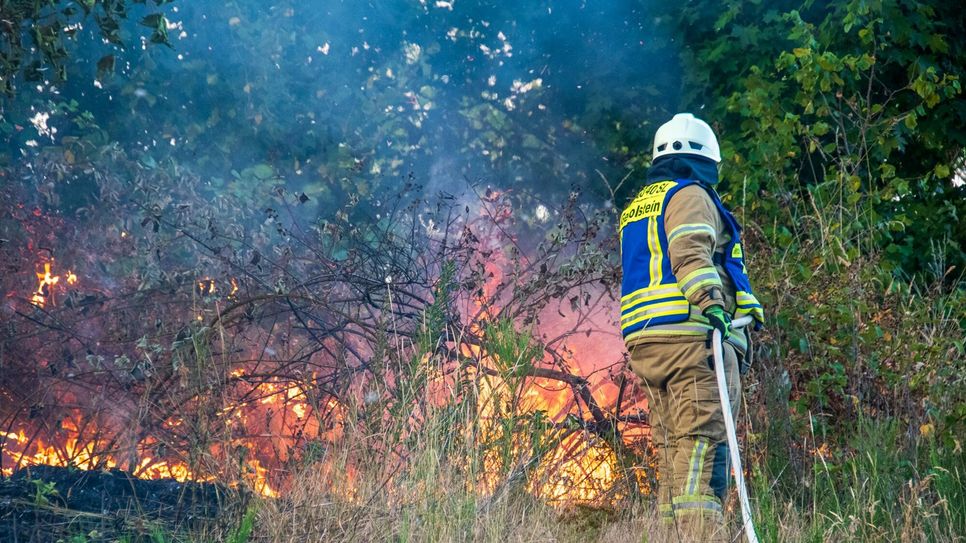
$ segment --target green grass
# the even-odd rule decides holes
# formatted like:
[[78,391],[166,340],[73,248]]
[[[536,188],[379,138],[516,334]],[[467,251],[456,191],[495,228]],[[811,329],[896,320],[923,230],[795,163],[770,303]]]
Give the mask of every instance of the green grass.
[[[876,420],[861,418],[855,423],[855,431],[846,450],[819,450],[806,442],[811,461],[807,475],[798,480],[797,491],[788,491],[797,485],[777,485],[778,480],[794,472],[791,468],[774,471],[756,470],[751,480],[761,541],[792,541],[815,542],[838,541],[926,541],[947,542],[960,541],[966,532],[966,497],[964,491],[966,464],[962,454],[942,448],[932,436],[916,439],[909,445],[898,419]],[[778,462],[765,465],[781,466]]]

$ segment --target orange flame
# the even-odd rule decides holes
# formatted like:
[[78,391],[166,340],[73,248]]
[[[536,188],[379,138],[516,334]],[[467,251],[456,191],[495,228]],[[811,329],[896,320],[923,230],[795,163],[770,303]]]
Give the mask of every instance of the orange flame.
[[[480,401],[476,409],[484,441],[508,440],[511,459],[530,461],[530,435],[502,435],[506,427],[501,422],[542,411],[550,422],[545,428],[546,435],[557,443],[540,457],[527,484],[528,491],[552,503],[600,504],[614,498],[613,489],[619,478],[620,464],[611,446],[563,422],[567,416],[573,417],[573,395],[571,389],[545,379],[525,377],[511,399],[506,379],[488,373],[479,380]],[[247,430],[244,438],[232,439],[229,445],[253,452],[242,461],[241,478],[262,495],[273,498],[281,494],[275,477],[297,443],[296,435],[333,442],[343,437],[348,410],[332,397],[324,402],[306,385],[279,379],[257,382],[257,366],[251,367],[251,378],[244,367],[225,372],[240,387],[244,387],[250,403],[244,405],[228,402],[217,414]],[[190,465],[156,452],[155,444],[139,442],[139,449],[153,453],[129,460],[105,451],[117,450],[114,444],[82,439],[76,424],[64,425],[68,438],[57,437],[55,444],[28,438],[24,429],[0,434],[0,442],[6,442],[0,451],[13,460],[13,467],[3,466],[4,476],[24,466],[44,464],[92,469],[121,467],[144,479],[172,478],[181,481],[213,481],[215,476],[192,469]],[[487,277],[482,292],[474,298],[471,332],[483,335],[485,323],[501,317],[499,286],[507,276],[507,267],[496,261],[485,262]],[[36,273],[39,283],[31,302],[40,308],[53,303],[53,288],[61,278],[52,274],[50,262],[44,264],[44,273]],[[504,455],[486,453],[483,480],[471,482],[484,492],[491,492],[504,481],[498,480]],[[198,298],[221,294],[233,298],[240,288],[234,277],[218,291],[215,278],[195,278]],[[461,346],[463,356],[475,358],[481,368],[500,368],[500,361],[482,347],[468,344]],[[357,467],[348,465],[340,489],[348,500],[356,498]],[[442,391],[447,388],[441,367],[430,376]],[[77,285],[78,277],[69,269],[64,277],[66,285]],[[422,356],[422,364],[430,365],[434,357],[429,352]],[[182,425],[182,420],[165,421],[167,429]],[[195,318],[202,321],[204,309],[196,308]],[[489,202],[500,196],[495,191],[487,195]],[[584,355],[593,360],[596,349]],[[334,468],[321,464],[323,473]],[[613,397],[614,390],[602,392]],[[571,351],[565,358],[575,358]]]
[[[172,479],[182,482],[214,482],[216,477],[194,471],[185,463],[146,456],[142,457],[133,464],[119,461],[115,454],[103,452],[111,449],[108,444],[96,439],[82,440],[76,426],[70,420],[64,420],[61,428],[71,434],[57,443],[47,442],[40,438],[28,439],[24,428],[14,432],[0,433],[0,440],[7,441],[2,448],[4,456],[9,457],[13,465],[2,469],[2,475],[9,476],[19,469],[37,465],[46,465],[90,470],[122,468],[145,480]],[[268,470],[256,458],[244,461],[242,477],[252,489],[267,497],[277,497],[280,493],[269,484]],[[95,436],[99,432],[95,430],[90,433]]]
[[217,289],[215,280],[207,278],[200,280],[197,284],[198,288],[198,293],[203,296],[208,295],[214,295]]
[[46,305],[48,298],[53,299],[51,287],[59,283],[60,277],[52,275],[50,261],[44,264],[44,272],[35,274],[39,281],[38,287],[32,297],[31,302],[35,306],[43,308]]
[[[46,307],[48,303],[54,306],[54,287],[60,284],[61,276],[55,275],[52,271],[52,261],[43,263],[43,272],[38,272],[35,274],[39,284],[33,293],[30,300],[33,305],[40,308]],[[68,270],[65,277],[65,283],[70,286],[76,285],[79,280],[78,276],[73,272]]]

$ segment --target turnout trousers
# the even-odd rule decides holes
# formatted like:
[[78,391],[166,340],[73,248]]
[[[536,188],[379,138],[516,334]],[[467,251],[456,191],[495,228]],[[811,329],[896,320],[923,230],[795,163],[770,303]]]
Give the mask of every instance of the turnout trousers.
[[[713,356],[709,341],[684,341],[680,338],[654,339],[630,347],[632,369],[642,380],[648,398],[653,446],[658,457],[658,504],[662,519],[670,529],[702,541],[726,539],[722,507],[731,476],[730,463],[725,425],[713,365]],[[740,385],[738,356],[733,345],[723,343],[725,371],[733,413],[737,413]]]

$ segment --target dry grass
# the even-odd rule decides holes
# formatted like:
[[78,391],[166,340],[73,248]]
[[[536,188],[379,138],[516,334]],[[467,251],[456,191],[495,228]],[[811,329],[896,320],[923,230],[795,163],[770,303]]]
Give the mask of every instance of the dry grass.
[[[610,510],[552,507],[527,493],[522,484],[502,484],[490,495],[478,491],[465,466],[457,463],[452,450],[445,450],[443,435],[434,434],[420,440],[418,451],[403,466],[380,462],[372,449],[346,448],[331,451],[296,477],[297,483],[284,498],[259,502],[252,541],[279,543],[315,541],[348,542],[376,541],[399,542],[583,542],[628,543],[667,541],[687,543],[693,540],[663,527],[650,500],[627,501]],[[871,468],[871,458],[857,458],[837,475],[817,463],[814,478],[803,491],[815,493],[814,511],[806,504],[765,492],[771,483],[760,476],[753,482],[760,538],[767,542],[806,542],[879,541],[956,543],[966,541],[956,528],[954,510],[963,508],[955,492],[943,491],[938,474],[911,481],[895,493],[897,501],[888,503],[883,485],[893,483],[882,466]],[[731,541],[744,541],[736,526],[736,505],[731,503]],[[948,473],[947,484],[958,484],[963,474]],[[366,458],[366,463],[356,468],[358,458]]]
[[[420,412],[386,410],[397,416],[373,421],[362,413],[349,412],[342,439],[319,454],[294,477],[295,484],[282,498],[259,502],[252,541],[279,543],[315,541],[338,542],[581,542],[631,543],[669,541],[687,543],[692,540],[673,530],[665,531],[649,498],[624,498],[608,509],[550,506],[527,491],[527,479],[537,477],[525,455],[517,457],[513,448],[493,447],[486,438],[500,438],[478,423],[479,399],[458,395],[447,405],[418,401],[420,393],[413,390],[407,401],[417,400]],[[752,493],[759,535],[763,542],[806,542],[877,541],[957,543],[966,541],[961,532],[966,506],[963,502],[964,463],[935,441],[923,440],[911,448],[899,446],[907,440],[897,420],[857,420],[848,455],[812,456],[801,476],[782,470],[770,474],[767,466],[779,466],[788,459],[753,460]],[[730,504],[729,541],[742,541],[736,519],[737,504]],[[490,459],[492,451],[511,451],[512,458]],[[526,433],[527,427],[517,427],[512,434]]]

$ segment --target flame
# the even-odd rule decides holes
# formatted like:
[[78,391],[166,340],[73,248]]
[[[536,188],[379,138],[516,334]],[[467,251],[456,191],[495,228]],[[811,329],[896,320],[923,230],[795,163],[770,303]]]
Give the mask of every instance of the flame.
[[[221,374],[232,384],[215,413],[231,432],[231,438],[200,455],[219,460],[236,459],[224,472],[210,473],[196,463],[186,463],[176,450],[166,455],[164,444],[147,438],[137,443],[130,458],[119,454],[117,442],[87,437],[101,435],[100,428],[64,421],[53,435],[36,438],[28,426],[0,434],[1,471],[6,476],[23,467],[42,464],[90,469],[118,468],[128,470],[140,478],[208,482],[219,480],[242,481],[265,497],[277,497],[284,489],[287,461],[309,440],[331,443],[343,439],[350,410],[338,400],[312,389],[316,376],[301,381],[263,376],[266,372],[255,363],[245,367],[236,367]],[[614,489],[622,470],[612,446],[571,424],[576,413],[572,389],[553,380],[525,377],[512,388],[505,378],[478,369],[479,375],[478,427],[480,442],[509,444],[501,451],[484,451],[482,480],[470,482],[479,491],[492,492],[505,482],[506,462],[513,462],[512,469],[538,458],[528,475],[527,490],[553,504],[605,504],[615,498]],[[466,316],[471,334],[484,337],[489,323],[501,318],[500,284],[515,281],[508,264],[496,259],[485,261],[486,280],[481,292],[473,298]],[[208,297],[216,294],[232,298],[239,292],[239,281],[195,276],[194,288],[199,301],[184,318],[203,320],[218,309],[199,307],[216,301]],[[319,468],[333,484],[332,492],[352,502],[359,499],[358,483],[360,466],[319,463]],[[69,270],[61,277],[53,273],[51,261],[37,274],[38,286],[30,302],[39,307],[54,303],[54,287],[62,290],[79,283],[78,275]],[[519,425],[503,426],[506,421],[520,420],[540,412],[547,422],[541,429],[551,447],[534,456],[531,435],[519,431]],[[433,353],[423,353],[419,359],[439,393],[435,401],[446,402],[454,387]],[[503,366],[494,354],[475,344],[462,344],[461,355],[476,360],[480,368],[491,370]],[[191,424],[176,417],[161,423],[165,430],[187,433]],[[571,344],[563,357],[576,368],[579,349]],[[600,347],[581,351],[587,360],[599,359]],[[617,396],[614,388],[593,390],[604,399]],[[502,195],[492,190],[485,199],[492,203]],[[509,217],[498,209],[495,221]],[[497,245],[497,236],[480,235]],[[370,395],[360,383],[359,397]],[[244,450],[239,462],[237,451]],[[291,347],[299,341],[292,337]]]
[[[0,433],[0,438],[7,441],[0,450],[12,461],[12,467],[2,467],[3,475],[10,476],[17,470],[37,465],[71,467],[83,470],[96,470],[120,468],[133,473],[138,478],[147,480],[172,479],[182,482],[213,482],[217,480],[215,476],[192,470],[187,463],[145,455],[132,464],[120,461],[112,451],[113,447],[104,440],[93,439],[85,440],[80,437],[80,432],[75,424],[68,419],[62,422],[62,429],[68,433],[69,437],[49,442],[39,438],[29,439],[24,429],[14,432]],[[268,471],[257,458],[252,458],[244,461],[242,477],[252,489],[267,497],[276,497],[280,494],[269,482]],[[138,449],[152,449],[150,440],[145,440]],[[98,435],[98,430],[89,430],[91,435]]]
[[605,500],[605,496],[617,481],[617,457],[608,445],[593,442],[587,436],[577,433],[566,437],[538,467],[537,474],[529,485],[530,490],[551,503],[576,503],[599,504]]
[[[550,429],[547,437],[561,440],[540,459],[527,486],[530,492],[552,504],[570,504],[604,505],[618,498],[611,491],[618,478],[618,462],[616,454],[608,444],[596,441],[584,433]],[[532,436],[524,432],[519,435],[504,436],[500,419],[541,412],[552,418],[563,419],[569,412],[569,389],[554,391],[548,387],[537,386],[538,379],[529,378],[520,392],[520,400],[514,413],[512,406],[513,400],[506,395],[506,383],[499,377],[488,375],[480,381],[481,406],[478,411],[483,441],[496,442],[507,439],[512,440],[509,456],[524,462]],[[480,490],[491,494],[502,482],[498,476],[508,451],[492,449],[486,452],[483,460],[485,468]]]
[[[42,309],[49,303],[54,306],[54,287],[61,283],[61,275],[55,275],[52,271],[52,261],[43,262],[43,272],[39,272],[35,273],[38,283],[36,290],[33,293],[30,300],[31,304]],[[67,270],[65,278],[65,284],[72,286],[77,284],[79,280],[78,276],[74,272]]]
[[[611,491],[618,480],[618,458],[609,444],[597,441],[583,432],[569,433],[565,430],[549,430],[551,437],[560,437],[559,443],[540,459],[527,486],[530,492],[551,504],[568,505],[576,504],[605,505],[619,498]],[[507,456],[522,462],[528,454],[529,435],[503,435],[505,428],[499,420],[542,412],[558,423],[569,415],[572,398],[570,389],[550,380],[528,377],[518,387],[519,400],[511,397],[510,385],[501,377],[485,373],[479,381],[480,405],[478,413],[483,442],[512,441],[507,455],[507,448],[487,450],[484,454],[484,475],[479,487],[483,493],[493,493],[502,482],[498,475],[507,471],[501,468]],[[485,335],[484,322],[498,318],[500,310],[494,303],[491,289],[484,288],[484,292],[476,302],[480,322],[470,327],[475,331]],[[476,345],[465,345],[462,354],[477,359],[482,367],[501,368],[498,356]],[[496,285],[503,277],[502,272],[492,271],[490,285]],[[572,351],[565,353],[564,358],[573,363],[575,355]]]
[[217,289],[215,280],[209,278],[205,278],[197,282],[198,291],[199,295],[205,296],[206,295],[214,295]]
[[[214,473],[188,464],[178,452],[151,436],[141,439],[135,446],[124,449],[129,457],[119,451],[118,435],[110,433],[116,426],[89,419],[79,410],[70,410],[53,430],[45,426],[36,432],[27,426],[0,433],[0,466],[4,475],[11,475],[19,469],[35,465],[48,465],[90,470],[119,468],[141,479],[173,479],[179,481],[210,482],[221,481],[242,483],[265,497],[278,497],[285,472],[275,467],[284,465],[284,459],[277,452],[294,450],[298,430],[331,442],[340,437],[341,426],[320,427],[306,394],[306,388],[298,383],[277,380],[251,383],[244,379],[249,373],[245,368],[236,368],[230,372],[238,398],[255,397],[259,400],[246,403],[229,403],[217,412],[230,428],[238,428],[237,438],[211,446],[211,452],[200,461],[221,471]],[[161,423],[162,429],[181,436],[187,424],[180,418],[174,417]],[[338,421],[344,417],[339,404],[331,399],[321,407],[330,411]],[[223,462],[226,455],[242,461]],[[69,392],[61,397],[66,403],[71,401]],[[267,424],[263,430],[257,425]]]
[[60,277],[51,274],[51,262],[44,262],[44,272],[35,274],[40,282],[31,300],[32,305],[43,308],[46,305],[48,297],[52,298],[52,292],[51,288],[59,282]]
[[[610,444],[586,431],[574,430],[574,409],[576,400],[572,388],[554,380],[527,377],[518,385],[517,398],[508,397],[508,382],[486,370],[479,381],[480,406],[478,416],[483,441],[512,440],[509,456],[517,463],[532,461],[532,435],[504,436],[501,421],[541,413],[549,420],[543,431],[551,448],[549,452],[543,452],[534,468],[529,470],[528,491],[554,505],[583,504],[596,506],[612,504],[619,497],[616,486],[623,474],[617,454]],[[617,337],[602,340],[600,336],[585,339],[575,336],[561,349],[557,346],[566,366],[575,369],[588,378],[592,393],[603,408],[616,402],[619,388],[613,385],[606,386],[608,377],[594,366],[594,361],[606,359],[609,354],[624,352],[623,342]],[[501,254],[499,247],[493,247],[496,257],[483,262],[486,280],[473,299],[469,330],[475,335],[484,336],[487,323],[501,318],[501,289],[505,283],[522,281],[508,274],[512,266]],[[489,189],[483,198],[487,202],[489,219],[475,235],[489,244],[499,244],[506,231],[486,233],[489,224],[513,219],[510,207],[501,202],[502,193]],[[484,480],[480,484],[482,492],[492,492],[499,483],[498,474],[507,472],[499,463],[506,461],[507,451],[505,447],[498,455],[495,451],[484,457]],[[550,336],[565,335],[574,321],[553,310],[544,315],[540,331]],[[474,345],[461,347],[461,354],[477,361],[481,368],[497,369],[503,366],[494,354]],[[615,309],[604,304],[595,309],[593,319],[586,321],[588,328],[607,329]],[[653,473],[653,465],[634,470],[642,493],[649,493],[645,473]],[[538,366],[544,361],[534,360]]]

